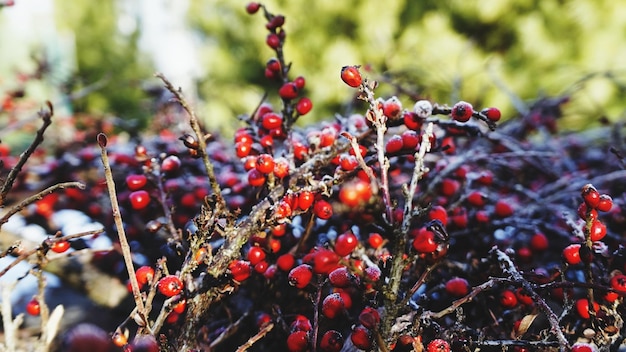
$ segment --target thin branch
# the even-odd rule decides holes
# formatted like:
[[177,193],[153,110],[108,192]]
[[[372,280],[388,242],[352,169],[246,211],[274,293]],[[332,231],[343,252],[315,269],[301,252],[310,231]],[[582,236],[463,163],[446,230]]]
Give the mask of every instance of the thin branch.
[[117,230],[121,248],[132,289],[133,295],[138,311],[138,313],[144,324],[144,327],[147,327],[147,318],[145,314],[145,307],[142,298],[139,285],[136,276],[130,247],[125,234],[124,225],[122,220],[116,193],[115,186],[107,153],[106,144],[107,146],[107,136],[101,132],[97,137],[98,144],[101,150],[101,157],[103,164],[106,182],[112,207],[113,216]]
[[236,350],[236,352],[245,352],[251,347],[259,340],[262,338],[274,328],[275,325],[272,321],[261,328],[258,333],[253,336]]
[[42,199],[45,196],[52,193],[58,189],[73,188],[85,189],[85,184],[78,182],[66,182],[64,183],[60,183],[49,187],[38,193],[23,200],[19,203],[15,205],[5,214],[0,218],[0,228],[8,221],[10,217],[19,212],[26,207],[31,204]]
[[33,141],[26,151],[21,154],[18,162],[11,170],[5,181],[0,189],[0,207],[4,206],[5,200],[8,193],[12,187],[19,173],[26,162],[38,146],[43,142],[45,130],[50,126],[54,112],[52,104],[48,100],[47,105],[49,110],[40,110],[39,115],[44,122],[38,131]]
[[[28,251],[24,251],[16,258],[6,267],[0,271],[0,278],[4,275],[11,269],[17,265],[20,262],[26,259],[37,252],[45,249],[43,244],[42,244]],[[104,232],[104,229],[95,230],[61,237],[46,239],[47,245],[50,245],[56,242],[64,241],[69,240],[75,238],[93,235]]]
[[490,251],[496,258],[504,274],[506,274],[515,281],[521,284],[522,288],[526,290],[533,300],[545,314],[551,326],[551,331],[557,338],[559,342],[561,351],[570,351],[570,346],[563,332],[560,327],[558,318],[542,297],[536,292],[531,284],[521,275],[508,255],[495,247]]
[[168,79],[161,73],[156,73],[155,76],[163,81],[166,87],[175,97],[190,117],[190,125],[196,135],[199,145],[198,152],[202,159],[206,169],[210,184],[217,201],[221,205],[220,210],[226,210],[225,201],[222,195],[220,186],[215,175],[213,164],[208,157],[206,149],[207,149],[205,134],[201,130],[198,119],[194,111],[187,102],[180,89],[176,89]]

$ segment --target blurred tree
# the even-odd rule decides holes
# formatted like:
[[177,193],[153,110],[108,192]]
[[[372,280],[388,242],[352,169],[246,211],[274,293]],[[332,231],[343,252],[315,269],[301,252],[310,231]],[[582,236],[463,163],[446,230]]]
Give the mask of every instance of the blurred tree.
[[[261,1],[273,12],[285,14],[287,36],[286,55],[293,64],[291,76],[304,75],[307,80],[306,94],[312,98],[316,108],[303,119],[326,119],[338,112],[353,92],[340,83],[339,70],[345,64],[362,64],[371,68],[370,77],[395,84],[385,88],[388,95],[403,91],[425,96],[440,103],[452,104],[459,99],[474,102],[477,107],[498,105],[508,119],[517,113],[510,92],[514,92],[523,101],[530,101],[540,95],[573,94],[561,124],[566,127],[579,129],[598,121],[602,115],[614,120],[623,114],[626,79],[622,57],[626,54],[626,47],[617,45],[626,33],[626,8],[611,0],[486,1],[440,0],[349,1],[319,0],[314,5],[282,0]],[[193,0],[189,15],[191,23],[201,39],[202,58],[208,74],[200,83],[200,94],[207,100],[201,111],[213,121],[221,121],[234,115],[252,111],[265,91],[271,92],[276,87],[262,76],[264,63],[274,54],[265,44],[264,20],[261,13],[251,16],[244,11],[245,2]],[[409,108],[412,100],[405,95],[400,97]]]
[[134,30],[126,35],[119,32],[118,25],[118,13],[115,1],[78,1],[74,2],[56,1],[56,10],[58,23],[75,32],[77,70],[68,87],[68,91],[74,91],[97,82],[103,82],[102,87],[74,101],[75,112],[100,115],[104,114],[117,116],[126,130],[135,124],[139,127],[146,125],[146,120],[152,113],[148,105],[144,104],[145,95],[142,88],[142,82],[151,78],[154,71],[149,61],[139,52],[137,44],[140,30]]

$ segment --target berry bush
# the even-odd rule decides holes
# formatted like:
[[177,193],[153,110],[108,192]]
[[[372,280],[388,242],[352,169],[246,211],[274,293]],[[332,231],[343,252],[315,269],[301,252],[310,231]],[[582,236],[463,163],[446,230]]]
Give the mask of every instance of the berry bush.
[[[250,15],[265,16],[266,43],[275,56],[268,58],[264,76],[275,86],[251,113],[240,117],[242,125],[232,138],[205,131],[184,94],[162,74],[156,74],[173,99],[162,109],[189,122],[182,132],[163,131],[128,142],[94,129],[85,143],[77,141],[60,149],[53,158],[42,158],[37,148],[54,116],[51,103],[39,113],[42,123],[30,147],[17,157],[2,147],[1,226],[19,213],[50,231],[46,239],[29,247],[19,241],[2,249],[2,256],[30,264],[29,274],[39,279],[39,293],[24,307],[28,314],[41,317],[41,328],[34,343],[39,349],[78,350],[87,343],[92,350],[157,351],[445,351],[492,350],[531,351],[616,351],[624,342],[624,296],[626,292],[624,126],[617,124],[571,134],[559,131],[557,122],[568,96],[537,99],[519,116],[502,117],[497,107],[480,107],[467,101],[437,102],[405,96],[377,97],[378,82],[356,63],[338,70],[336,83],[354,91],[354,112],[305,127],[297,119],[315,110],[307,95],[306,77],[299,76],[285,56],[286,18],[253,1],[244,8]],[[108,331],[79,325],[58,332],[61,309],[46,305],[44,272],[55,258],[89,254],[94,269],[126,284],[130,303],[115,328]],[[76,233],[55,229],[49,219],[60,209],[78,209],[100,222],[104,228]],[[2,311],[7,349],[19,346],[14,336],[23,317],[13,315],[5,297]],[[89,241],[98,236],[110,236],[114,248],[104,251],[90,250]],[[41,158],[44,166],[25,162]],[[2,276],[13,267],[2,268]]]

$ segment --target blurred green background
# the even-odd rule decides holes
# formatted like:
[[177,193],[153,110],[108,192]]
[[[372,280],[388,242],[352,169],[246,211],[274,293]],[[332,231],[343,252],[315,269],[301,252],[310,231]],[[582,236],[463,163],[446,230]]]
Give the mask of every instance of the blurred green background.
[[[313,100],[315,109],[298,123],[331,118],[336,113],[344,113],[355,92],[340,81],[339,72],[343,65],[357,64],[368,66],[370,77],[390,82],[382,85],[379,94],[384,96],[398,92],[398,88],[443,104],[452,104],[461,98],[477,107],[498,106],[506,119],[516,116],[515,96],[525,103],[544,95],[572,94],[572,98],[560,123],[565,129],[581,129],[597,123],[602,116],[614,121],[624,118],[626,76],[626,4],[612,0],[506,0],[493,1],[449,0],[394,0],[390,1],[322,0],[311,2],[270,0],[264,2],[271,12],[286,15],[287,42],[285,49],[287,60],[292,62],[292,78],[302,74],[307,80],[305,94]],[[157,70],[162,71],[188,95],[209,128],[230,132],[239,125],[235,116],[253,111],[266,91],[270,92],[270,101],[276,102],[276,84],[267,81],[263,75],[265,62],[275,54],[265,45],[265,21],[261,12],[251,16],[244,11],[247,1],[219,0],[152,1],[148,0],[90,1],[16,0],[15,6],[0,8],[0,95],[23,86],[35,109],[46,99],[52,99],[66,115],[87,114],[99,117],[116,117],[123,121],[138,121],[140,126],[148,126],[153,112],[152,98],[146,93],[160,84],[151,75]],[[34,9],[38,17],[25,25],[15,13],[27,12]],[[23,75],[41,71],[42,62],[45,69],[40,80],[24,82]],[[410,108],[413,103],[407,95],[399,95],[405,106]]]

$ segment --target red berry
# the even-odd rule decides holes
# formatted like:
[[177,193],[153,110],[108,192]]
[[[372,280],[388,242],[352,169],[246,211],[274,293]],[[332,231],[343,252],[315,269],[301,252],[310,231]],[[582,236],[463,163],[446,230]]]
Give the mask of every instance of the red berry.
[[478,191],[473,191],[467,196],[467,200],[470,205],[477,207],[482,207],[484,206],[486,201],[486,197],[482,192]]
[[181,299],[181,300],[175,303],[172,307],[172,311],[175,313],[180,314],[184,313],[184,312],[186,308],[186,301],[185,299]]
[[432,253],[438,248],[438,244],[435,238],[435,234],[424,227],[421,227],[417,232],[413,241],[412,245],[415,250],[420,254],[425,254]]
[[581,190],[581,194],[585,202],[589,208],[596,209],[600,201],[600,194],[595,187],[591,184],[585,184]]
[[450,347],[447,341],[446,341],[442,339],[435,339],[430,342],[427,346],[427,352],[450,352]]
[[530,242],[530,246],[533,250],[538,251],[544,251],[548,249],[549,245],[549,244],[548,240],[545,234],[541,233],[535,233],[531,238]]
[[512,308],[516,306],[517,306],[518,302],[517,298],[514,292],[510,290],[505,290],[501,293],[500,298],[500,304],[505,308]]
[[266,154],[260,154],[256,159],[256,161],[255,166],[258,171],[266,175],[272,173],[274,170],[275,163],[273,158],[272,155]]
[[606,235],[607,230],[605,224],[598,220],[594,220],[591,225],[589,236],[590,236],[591,241],[599,241],[603,239]]
[[585,220],[589,217],[592,221],[598,218],[598,213],[596,209],[590,209],[589,211],[589,208],[585,202],[582,202],[579,206],[577,210],[577,212],[580,218]]
[[289,175],[289,162],[285,157],[280,157],[275,159],[274,160],[275,163],[273,171],[274,175],[275,176],[280,179],[282,179]]
[[251,273],[251,267],[250,262],[243,260],[234,260],[229,264],[228,268],[234,280],[238,282],[242,282],[249,278]]
[[261,248],[257,246],[252,246],[249,250],[247,254],[247,258],[251,265],[255,265],[264,260],[265,260],[266,255],[265,251]]
[[394,96],[390,98],[383,102],[382,106],[383,114],[387,117],[393,119],[399,116],[402,111],[402,105],[400,101],[397,97]]
[[626,275],[622,274],[617,274],[612,277],[610,281],[611,288],[621,294],[626,294]]
[[174,155],[170,155],[165,158],[162,162],[161,166],[161,170],[166,173],[173,173],[177,172],[180,168],[181,164],[181,161],[178,156]]
[[613,201],[611,197],[610,196],[606,194],[601,194],[599,200],[597,207],[597,210],[604,212],[608,212],[612,209],[613,205]]
[[596,348],[592,345],[587,343],[578,342],[573,345],[572,346],[570,351],[573,352],[596,352]]
[[314,252],[313,257],[313,271],[317,274],[328,274],[339,266],[338,263],[341,258],[334,251],[327,249],[319,249]]
[[340,256],[345,256],[351,253],[358,246],[359,242],[355,234],[351,232],[347,232],[338,236],[336,241],[334,251]]
[[344,344],[344,340],[342,334],[336,330],[329,330],[323,334],[322,338],[320,342],[320,347],[322,351],[327,352],[340,352]]
[[141,266],[143,267],[139,267],[135,272],[135,275],[139,286],[142,286],[152,282],[153,277],[155,272],[153,268],[149,266]]
[[385,149],[386,153],[391,154],[397,153],[401,150],[403,149],[403,140],[401,136],[399,135],[393,135],[386,143],[385,145]]
[[299,76],[295,78],[293,82],[296,86],[298,90],[302,90],[304,87],[306,83],[305,77]]
[[563,258],[567,264],[571,265],[575,265],[580,263],[581,261],[580,251],[581,245],[579,244],[572,244],[564,248],[563,253]]
[[368,241],[369,245],[373,248],[376,249],[380,247],[383,243],[384,240],[382,236],[378,233],[371,233],[369,236]]
[[339,293],[332,293],[325,297],[322,303],[322,313],[325,317],[329,319],[333,319],[343,312],[344,308],[345,308],[343,299]]
[[430,220],[439,220],[445,226],[447,225],[448,221],[448,217],[446,209],[441,206],[437,205],[432,207],[431,208],[428,214]]
[[136,210],[140,210],[146,208],[150,202],[150,197],[148,193],[144,190],[138,190],[140,191],[136,191],[132,192],[129,196],[129,199],[131,203],[132,208]]
[[27,304],[26,307],[26,312],[31,315],[36,316],[40,315],[41,308],[40,304],[36,298],[32,298]]
[[350,336],[351,341],[354,345],[356,347],[363,350],[369,350],[372,346],[372,334],[370,330],[360,324],[359,326],[354,327]]
[[290,270],[288,276],[288,280],[291,285],[297,288],[302,289],[306,287],[310,282],[313,276],[313,271],[311,266],[307,264],[302,264]]
[[416,131],[421,129],[421,128],[423,124],[423,119],[421,118],[416,114],[415,113],[406,111],[403,115],[403,120],[406,127],[410,130]]
[[421,138],[421,136],[416,132],[412,130],[408,130],[403,132],[401,136],[402,140],[402,148],[406,150],[416,150],[420,142]]
[[372,283],[376,282],[380,279],[381,273],[382,275],[381,269],[376,266],[370,266],[366,268],[365,268],[363,272],[363,276],[365,280]]
[[247,157],[250,153],[252,149],[252,143],[250,142],[237,142],[235,145],[236,153],[237,157],[242,158]]
[[359,71],[359,66],[344,66],[341,70],[341,78],[345,83],[351,87],[355,88],[360,86],[362,82],[362,77]]
[[284,25],[285,21],[285,17],[282,15],[277,15],[273,17],[272,17],[270,21],[266,24],[266,28],[269,30],[275,29],[279,27]]
[[[575,302],[576,311],[580,317],[584,319],[589,319],[590,317],[589,306],[589,300],[586,298],[580,298]],[[595,302],[593,302],[593,311],[596,312],[599,310],[599,304]]]
[[446,197],[450,197],[455,194],[459,190],[460,186],[459,182],[453,179],[448,178],[444,178],[441,183],[440,188],[441,194]]
[[288,202],[284,200],[281,200],[275,209],[275,211],[274,215],[276,219],[281,220],[289,218],[292,214],[292,209]]
[[281,42],[280,38],[277,34],[273,33],[271,33],[267,35],[266,39],[266,43],[270,48],[275,49],[279,47]]
[[290,334],[287,338],[287,347],[288,351],[293,352],[303,352],[308,350],[309,340],[308,332],[299,330],[300,331],[295,331]]
[[298,95],[298,89],[296,85],[292,82],[288,82],[284,84],[283,84],[279,90],[279,92],[278,90],[279,95],[282,99],[289,100],[296,98]]
[[298,204],[298,208],[305,211],[309,209],[312,205],[315,199],[314,194],[313,192],[304,190],[299,193],[297,202]]
[[312,326],[311,322],[306,316],[299,314],[298,313],[293,321],[290,326],[291,331],[303,331],[307,332],[312,330]]
[[451,115],[454,120],[461,122],[468,122],[471,117],[474,111],[471,104],[463,101],[460,101],[453,106],[451,111]]
[[266,69],[270,70],[271,72],[276,73],[280,72],[281,68],[281,65],[279,60],[275,58],[272,58],[268,60],[266,64]]
[[486,186],[488,186],[492,185],[494,177],[492,172],[488,171],[485,171],[481,172],[476,180],[479,184]]
[[331,285],[335,287],[342,288],[348,287],[352,285],[358,285],[359,281],[358,277],[351,273],[348,268],[342,266],[333,270],[329,274],[329,281]]
[[299,99],[296,105],[296,111],[297,111],[299,115],[305,115],[309,112],[311,111],[312,107],[313,107],[312,102],[308,97],[301,97],[303,98]]
[[350,171],[354,170],[358,166],[358,162],[355,156],[347,154],[342,154],[339,158],[339,165],[343,171]]
[[469,284],[466,279],[457,277],[450,280],[446,282],[445,288],[447,293],[454,297],[461,297],[466,296],[469,292]]
[[134,191],[141,189],[147,184],[147,179],[145,175],[139,174],[137,175],[130,175],[126,177],[126,183],[129,190]]
[[251,186],[255,186],[256,187],[264,185],[264,184],[266,180],[266,176],[257,169],[256,168],[251,170],[248,173],[248,182]]
[[379,312],[375,309],[371,307],[365,307],[360,313],[358,318],[360,323],[367,328],[373,330],[377,328],[380,323],[380,316]]
[[167,275],[159,280],[157,287],[160,293],[167,297],[171,297],[178,294],[182,292],[183,284],[181,280],[175,275]]
[[499,109],[494,107],[491,107],[481,110],[481,114],[483,114],[489,120],[493,122],[495,122],[499,121],[501,117],[501,113]]
[[277,258],[276,263],[277,267],[281,270],[287,272],[289,271],[294,267],[295,263],[295,259],[293,255],[294,254],[286,253]]
[[247,4],[246,9],[247,13],[250,14],[254,14],[259,10],[261,5],[259,3],[255,2],[251,2]]
[[333,213],[332,205],[328,202],[324,200],[319,200],[315,202],[313,211],[316,216],[321,219],[326,220],[332,217]]
[[279,114],[272,112],[270,112],[263,115],[262,116],[262,124],[263,128],[267,130],[271,130],[276,128],[280,128],[282,124],[283,119],[282,118]]
[[518,288],[515,293],[518,300],[520,302],[525,305],[530,306],[534,303],[532,298],[527,292],[527,291],[521,288]]
[[496,216],[502,218],[508,217],[512,215],[513,215],[514,210],[510,203],[504,200],[498,200],[495,205],[495,207],[494,211]]
[[70,242],[65,240],[60,240],[62,241],[57,241],[53,243],[52,244],[50,247],[51,250],[56,253],[63,253],[69,249],[70,247]]
[[360,179],[356,179],[349,182],[344,183],[341,187],[339,194],[339,200],[344,204],[349,207],[355,207],[364,203],[370,200],[372,193],[371,186],[369,181],[364,181]]

